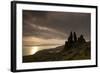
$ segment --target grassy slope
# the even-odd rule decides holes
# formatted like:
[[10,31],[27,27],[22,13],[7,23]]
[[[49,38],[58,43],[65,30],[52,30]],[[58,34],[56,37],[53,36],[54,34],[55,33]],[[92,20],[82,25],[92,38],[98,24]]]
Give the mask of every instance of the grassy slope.
[[72,60],[81,60],[90,59],[91,55],[90,54],[90,43],[87,43],[83,44],[84,45],[77,47],[79,48],[69,48],[71,49],[66,48],[67,50],[66,51],[62,51],[64,46],[61,46],[59,47],[53,49],[55,50],[51,49],[53,50],[48,49],[50,50],[44,50],[40,51],[33,55],[25,56],[23,56],[23,62],[37,62],[52,61],[57,61]]

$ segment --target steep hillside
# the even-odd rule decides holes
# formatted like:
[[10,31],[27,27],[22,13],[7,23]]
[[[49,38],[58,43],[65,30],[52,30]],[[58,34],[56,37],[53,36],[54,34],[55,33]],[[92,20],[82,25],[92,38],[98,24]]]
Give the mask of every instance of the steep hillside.
[[37,52],[36,54],[27,56],[23,56],[23,62],[38,62],[53,61],[62,61],[67,60],[65,61],[70,60],[81,60],[90,59],[91,57],[91,51],[90,53],[91,49],[90,50],[91,46],[90,48],[90,42],[86,42],[88,43],[85,43],[79,46],[80,47],[72,48],[66,48],[65,52],[63,49],[64,49],[64,45],[62,46],[61,46],[51,49],[42,50]]

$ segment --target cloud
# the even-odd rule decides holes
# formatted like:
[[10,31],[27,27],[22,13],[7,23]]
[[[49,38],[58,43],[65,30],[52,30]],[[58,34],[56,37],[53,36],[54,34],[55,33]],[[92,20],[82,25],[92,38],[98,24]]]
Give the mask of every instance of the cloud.
[[38,45],[42,46],[40,45],[44,46],[47,45],[45,46],[50,45],[63,45],[65,42],[65,40],[62,40],[58,39],[60,40],[54,39],[44,39],[37,37],[30,36],[26,37],[28,36],[25,37],[24,35],[23,40],[23,44],[24,46],[28,45],[26,46],[30,46],[34,45],[35,47],[36,45],[40,46]]
[[70,12],[52,12],[48,11],[50,12],[46,11],[32,11],[24,10],[23,13],[24,17],[23,15],[23,36],[31,36],[38,37],[44,39],[55,39],[53,38],[58,39],[67,39],[68,37],[68,33],[69,35],[70,31],[75,31],[79,37],[80,34],[83,34],[86,38],[86,39],[90,40],[90,26],[91,22],[90,24],[91,20],[90,22],[91,17],[89,13],[76,13],[72,12],[74,13]]
[[29,27],[30,25],[30,28],[27,29],[30,30],[30,29],[32,30],[27,32],[26,30],[26,32],[24,31],[25,32],[24,35],[33,36],[35,36],[46,39],[51,39],[55,37],[55,39],[61,39],[66,38],[66,34],[62,32],[58,31],[60,30],[53,29],[49,27],[41,26],[37,24],[33,24],[29,22],[25,21],[25,22],[28,26]]

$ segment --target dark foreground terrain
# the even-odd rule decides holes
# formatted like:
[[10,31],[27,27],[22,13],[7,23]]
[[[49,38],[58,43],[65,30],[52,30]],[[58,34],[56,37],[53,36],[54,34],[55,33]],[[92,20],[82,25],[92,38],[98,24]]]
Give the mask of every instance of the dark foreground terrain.
[[91,49],[90,44],[88,41],[87,43],[85,43],[82,45],[76,48],[69,48],[71,49],[67,48],[65,49],[67,50],[63,50],[64,46],[60,46],[53,49],[51,49],[39,51],[33,55],[25,56],[23,56],[23,60],[24,64],[26,62],[38,62],[53,61],[57,61],[72,60],[81,60],[90,59],[91,57],[91,51],[90,47]]

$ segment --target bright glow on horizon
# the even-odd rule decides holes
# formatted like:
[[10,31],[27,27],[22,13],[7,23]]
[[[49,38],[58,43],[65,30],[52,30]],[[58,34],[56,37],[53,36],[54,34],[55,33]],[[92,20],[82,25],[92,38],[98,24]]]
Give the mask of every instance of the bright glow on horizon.
[[31,54],[35,54],[38,50],[38,46],[34,46],[33,48],[32,46]]

